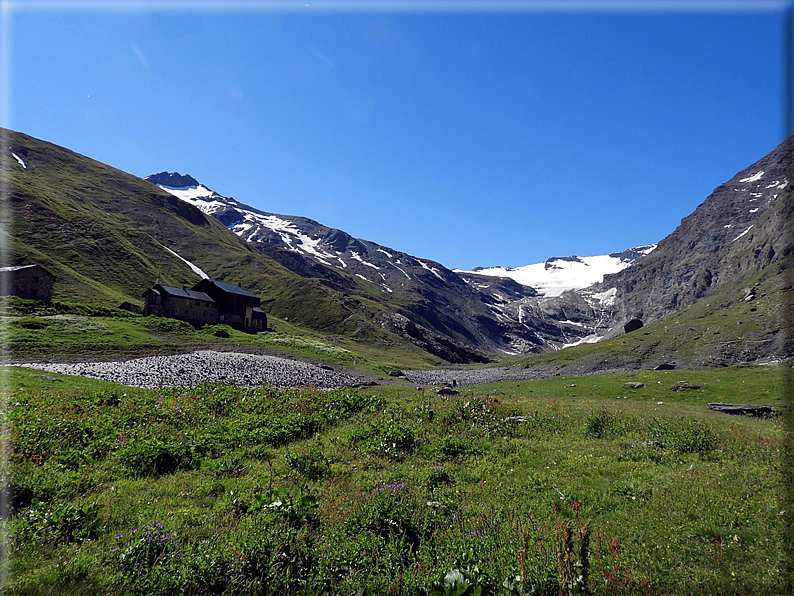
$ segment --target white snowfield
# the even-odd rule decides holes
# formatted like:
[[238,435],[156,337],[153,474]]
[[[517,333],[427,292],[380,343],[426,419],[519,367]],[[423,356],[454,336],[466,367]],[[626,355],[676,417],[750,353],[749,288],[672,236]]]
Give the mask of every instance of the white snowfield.
[[210,189],[200,184],[196,186],[173,187],[165,185],[159,184],[157,186],[184,201],[198,208],[205,213],[210,215],[221,208],[225,207],[226,203],[216,200],[215,197],[220,196]]
[[[458,272],[510,278],[523,285],[532,287],[545,297],[556,297],[568,290],[581,289],[602,281],[605,275],[616,273],[629,266],[632,262],[607,255],[577,257],[575,261],[557,259],[547,262],[528,265],[516,268],[500,267],[495,267],[472,271],[454,270]],[[656,248],[656,244],[651,244],[642,254],[647,254]]]

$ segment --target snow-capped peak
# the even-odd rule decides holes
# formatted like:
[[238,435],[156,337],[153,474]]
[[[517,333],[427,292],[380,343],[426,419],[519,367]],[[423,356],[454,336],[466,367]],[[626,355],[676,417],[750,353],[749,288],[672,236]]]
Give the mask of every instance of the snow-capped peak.
[[544,262],[513,268],[500,266],[485,268],[477,268],[472,271],[455,270],[455,272],[510,278],[523,285],[532,287],[546,297],[558,296],[567,290],[580,289],[602,281],[605,275],[619,272],[651,252],[656,248],[656,243],[629,249],[620,253],[592,256],[553,257]]

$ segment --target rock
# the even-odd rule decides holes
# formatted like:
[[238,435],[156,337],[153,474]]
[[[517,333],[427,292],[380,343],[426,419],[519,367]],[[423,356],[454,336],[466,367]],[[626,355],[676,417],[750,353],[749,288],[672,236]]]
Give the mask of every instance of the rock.
[[522,415],[514,416],[504,418],[502,422],[513,423],[521,423],[529,421],[533,417]]
[[673,364],[666,363],[662,363],[658,365],[652,369],[657,371],[672,370],[673,370],[677,367]]
[[624,326],[624,332],[629,333],[634,331],[643,327],[643,322],[637,318],[633,318],[627,322]]
[[701,389],[701,386],[692,384],[686,381],[680,381],[670,389],[673,391],[694,390]]
[[229,338],[229,334],[227,331],[223,330],[218,330],[213,334],[217,337],[222,338]]
[[628,382],[623,384],[623,386],[627,388],[637,389],[643,387],[644,387],[644,383],[638,382]]
[[458,391],[450,387],[442,387],[438,389],[437,389],[436,393],[439,395],[458,395],[459,393]]
[[143,310],[140,306],[133,304],[129,302],[124,302],[119,305],[119,309],[126,310],[138,314],[142,314]]
[[743,404],[709,403],[707,406],[709,410],[735,415],[747,415],[760,417],[774,414],[774,408],[770,406]]
[[646,447],[652,447],[659,450],[666,449],[666,445],[660,441],[652,440],[648,440],[644,441],[641,441],[636,444]]
[[404,376],[404,373],[400,370],[390,370],[388,373],[389,376],[396,377],[400,377]]

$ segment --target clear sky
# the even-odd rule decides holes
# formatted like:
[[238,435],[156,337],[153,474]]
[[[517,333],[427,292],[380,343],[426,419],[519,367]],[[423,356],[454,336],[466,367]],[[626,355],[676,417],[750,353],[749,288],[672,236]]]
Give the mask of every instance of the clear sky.
[[453,267],[530,264],[554,256],[602,254],[656,241],[670,233],[713,189],[784,140],[784,61],[785,3],[717,3],[716,8],[639,10],[594,8],[541,10],[535,8],[478,10],[366,9],[315,10],[321,4],[301,1],[298,10],[213,10],[191,2],[168,12],[141,5],[131,10],[57,10],[48,5],[18,3],[6,13],[7,127],[59,144],[141,177],[164,170],[188,173],[218,192],[270,212],[305,216],[360,237]]

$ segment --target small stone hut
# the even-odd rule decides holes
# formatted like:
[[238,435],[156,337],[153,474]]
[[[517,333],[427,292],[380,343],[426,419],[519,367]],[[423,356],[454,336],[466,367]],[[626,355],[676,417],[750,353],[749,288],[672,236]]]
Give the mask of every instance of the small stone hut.
[[0,295],[5,296],[13,295],[22,298],[48,302],[52,302],[52,293],[55,276],[38,264],[26,265],[0,268]]
[[205,293],[200,291],[176,288],[161,284],[157,284],[143,294],[145,300],[144,315],[152,315],[173,318],[187,321],[198,325],[209,324],[216,324],[219,320],[219,307],[215,300]]

